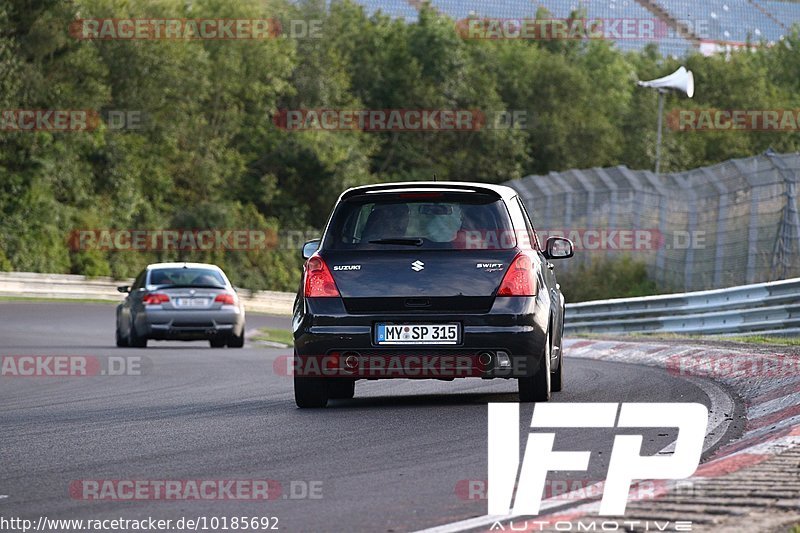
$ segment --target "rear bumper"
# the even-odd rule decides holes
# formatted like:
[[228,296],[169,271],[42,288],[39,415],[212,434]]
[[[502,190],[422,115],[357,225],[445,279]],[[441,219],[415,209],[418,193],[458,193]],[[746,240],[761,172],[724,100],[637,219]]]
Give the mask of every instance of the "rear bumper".
[[206,339],[222,336],[238,336],[243,333],[245,322],[245,316],[242,310],[234,306],[224,306],[220,309],[212,310],[166,310],[157,308],[147,309],[137,314],[136,321],[137,332],[141,335],[150,339],[163,340],[183,340]]
[[[414,378],[448,379],[458,377],[505,378],[531,376],[539,369],[546,339],[549,314],[549,301],[536,298],[497,298],[489,313],[473,314],[443,314],[357,315],[347,314],[339,298],[308,299],[296,308],[294,333],[297,358],[294,370],[309,376],[317,372],[321,374],[369,379]],[[375,343],[374,327],[377,322],[410,323],[459,323],[462,327],[461,343],[457,345],[379,345]]]

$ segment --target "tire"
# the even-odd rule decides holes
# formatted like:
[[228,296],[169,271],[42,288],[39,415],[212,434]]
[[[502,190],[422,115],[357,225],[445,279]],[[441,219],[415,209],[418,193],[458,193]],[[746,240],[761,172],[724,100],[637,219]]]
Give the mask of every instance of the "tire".
[[354,395],[355,380],[346,378],[329,378],[328,384],[328,395],[330,399],[352,399]]
[[563,320],[564,314],[562,309],[562,321],[559,336],[559,344],[560,342],[558,361],[558,369],[551,374],[551,392],[560,392],[563,388],[563,370],[564,360],[563,337],[564,324]]
[[226,341],[227,346],[230,348],[242,348],[245,342],[244,331],[243,327],[241,335],[235,336],[237,335],[231,335]]
[[209,339],[209,343],[211,348],[221,348],[225,347],[226,343],[226,339],[221,337],[219,338],[215,338]]
[[[294,374],[294,389],[296,405],[300,408],[321,408],[326,406],[329,398],[328,391],[328,381],[333,378],[319,377],[311,377],[299,376]],[[299,368],[302,366],[297,364],[298,355],[295,350],[294,357],[295,368]]]
[[311,378],[294,376],[294,388],[296,405],[300,408],[321,408],[326,406],[328,402],[328,389],[327,378]]
[[558,392],[562,391],[563,385],[563,368],[564,360],[562,351],[560,351],[558,359],[558,369],[554,372],[551,373],[551,392]]
[[119,325],[118,327],[117,325],[115,335],[116,342],[116,346],[119,348],[124,348],[129,347],[129,343],[128,339],[122,336],[119,329]]
[[563,353],[563,323],[562,325],[562,329],[560,333],[560,339],[561,345],[559,349],[558,362],[558,367],[556,371],[551,373],[551,392],[560,392],[563,387],[563,360],[564,362]]
[[543,352],[539,368],[533,376],[518,378],[519,402],[545,402],[549,400],[551,391],[550,356],[550,338],[548,334]]
[[142,337],[137,334],[136,330],[134,325],[131,325],[129,336],[129,347],[140,348],[146,348],[148,341],[146,337]]

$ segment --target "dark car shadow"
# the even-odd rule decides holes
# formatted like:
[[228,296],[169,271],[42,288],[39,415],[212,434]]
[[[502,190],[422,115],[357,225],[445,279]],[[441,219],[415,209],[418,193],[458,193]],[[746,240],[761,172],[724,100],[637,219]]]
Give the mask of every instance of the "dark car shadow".
[[356,398],[345,400],[329,400],[327,409],[346,409],[372,407],[418,407],[441,406],[482,405],[493,402],[504,403],[509,402],[518,403],[518,394],[512,392],[490,393],[454,393],[405,395],[393,395]]

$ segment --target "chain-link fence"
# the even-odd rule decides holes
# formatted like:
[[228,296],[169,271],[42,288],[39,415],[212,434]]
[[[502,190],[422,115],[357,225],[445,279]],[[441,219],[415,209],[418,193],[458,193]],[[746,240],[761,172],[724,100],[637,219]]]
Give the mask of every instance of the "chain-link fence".
[[569,270],[577,263],[628,254],[645,262],[652,276],[663,290],[685,291],[717,288],[800,276],[800,217],[798,213],[798,174],[800,170],[800,154],[768,154],[732,160],[713,166],[678,173],[657,175],[650,171],[634,171],[624,166],[560,172],[528,177],[507,183],[520,193],[539,231],[547,236],[564,234],[576,241],[576,260],[558,266]]

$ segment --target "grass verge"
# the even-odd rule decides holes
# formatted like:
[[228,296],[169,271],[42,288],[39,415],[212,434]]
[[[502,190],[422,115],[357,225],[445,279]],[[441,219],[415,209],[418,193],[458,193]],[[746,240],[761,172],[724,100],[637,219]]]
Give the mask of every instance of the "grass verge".
[[293,334],[291,330],[275,328],[260,328],[257,333],[253,338],[253,340],[270,342],[282,344],[288,347],[293,346]]
[[603,339],[611,337],[615,339],[622,340],[626,337],[632,340],[639,340],[644,339],[656,341],[663,340],[706,341],[731,342],[745,344],[768,345],[795,346],[800,346],[800,337],[788,337],[757,335],[758,334],[728,337],[709,335],[711,336],[697,335],[684,335],[676,333],[663,333],[656,332],[652,333],[632,333],[625,335],[615,335],[584,333],[578,333],[570,336],[578,338],[593,339]]
[[[720,338],[726,340],[751,344],[764,344],[790,346],[800,346],[800,337],[786,337],[774,336],[752,335],[747,336],[743,336]],[[800,533],[800,529],[797,529],[796,533]]]

